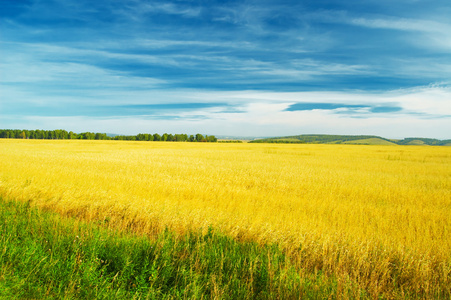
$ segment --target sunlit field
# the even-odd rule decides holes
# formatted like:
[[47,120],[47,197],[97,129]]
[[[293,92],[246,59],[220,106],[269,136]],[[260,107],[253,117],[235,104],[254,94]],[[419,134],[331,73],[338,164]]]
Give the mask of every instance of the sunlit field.
[[330,145],[236,144],[159,142],[0,140],[0,197],[28,202],[38,207],[117,229],[129,229],[152,238],[168,228],[181,236],[191,231],[202,230],[206,232],[211,227],[240,241],[255,241],[261,244],[276,243],[289,256],[300,272],[318,272],[336,277],[339,284],[350,280],[373,296],[382,296],[388,298],[418,297],[423,298],[451,298],[451,147]]

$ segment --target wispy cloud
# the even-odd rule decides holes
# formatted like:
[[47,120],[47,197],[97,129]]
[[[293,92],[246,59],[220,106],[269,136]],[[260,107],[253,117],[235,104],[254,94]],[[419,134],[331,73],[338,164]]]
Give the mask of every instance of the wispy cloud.
[[423,41],[418,42],[418,35],[412,42],[421,47],[439,47],[445,49],[451,49],[451,22],[445,23],[432,20],[412,19],[388,17],[383,18],[355,18],[350,20],[350,23],[354,25],[378,29],[397,30],[424,34],[422,38],[428,40],[428,44]]
[[364,18],[355,18],[350,20],[351,24],[373,28],[377,28],[399,30],[407,31],[430,32],[440,32],[445,33],[448,26],[444,24],[429,20],[403,19],[405,18],[378,18],[374,19]]

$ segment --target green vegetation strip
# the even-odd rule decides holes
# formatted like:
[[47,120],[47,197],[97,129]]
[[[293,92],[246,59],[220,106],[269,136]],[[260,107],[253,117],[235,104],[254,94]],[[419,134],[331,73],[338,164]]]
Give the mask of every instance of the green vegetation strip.
[[344,295],[343,286],[331,278],[320,274],[300,275],[277,246],[260,246],[253,242],[240,243],[231,238],[210,229],[207,234],[193,233],[177,238],[168,230],[154,240],[85,223],[31,207],[27,204],[0,199],[0,299],[193,299],[293,299],[302,298],[313,299],[336,298]]

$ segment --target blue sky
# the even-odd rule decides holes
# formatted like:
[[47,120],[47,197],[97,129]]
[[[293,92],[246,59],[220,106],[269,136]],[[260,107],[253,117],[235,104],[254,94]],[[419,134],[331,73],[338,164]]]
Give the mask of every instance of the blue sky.
[[143,132],[194,133],[241,136],[276,136],[317,133],[332,134],[373,134],[391,138],[413,137],[451,138],[451,2],[447,0],[285,1],[186,1],[97,0],[1,0],[0,8],[0,128],[37,129],[65,129],[77,132],[88,131],[128,134]]

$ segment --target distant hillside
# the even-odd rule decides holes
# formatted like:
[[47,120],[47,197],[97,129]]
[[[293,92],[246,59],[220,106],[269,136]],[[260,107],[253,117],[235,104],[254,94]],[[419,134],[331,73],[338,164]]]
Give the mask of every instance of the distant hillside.
[[352,144],[375,145],[428,145],[447,146],[451,146],[451,140],[441,140],[426,138],[407,138],[400,140],[391,140],[379,136],[363,135],[316,135],[310,134],[308,135],[301,135],[269,138],[253,140],[251,143],[297,143],[320,144]]
[[426,138],[406,138],[398,142],[398,144],[403,145],[434,145],[447,146],[451,146],[451,141],[450,139],[446,140],[442,140]]
[[373,137],[375,138],[370,138],[357,140],[347,141],[343,142],[343,144],[353,144],[372,145],[395,145],[397,144],[392,141],[389,141],[385,139],[377,137]]

